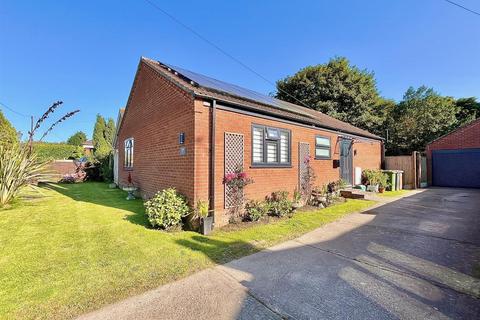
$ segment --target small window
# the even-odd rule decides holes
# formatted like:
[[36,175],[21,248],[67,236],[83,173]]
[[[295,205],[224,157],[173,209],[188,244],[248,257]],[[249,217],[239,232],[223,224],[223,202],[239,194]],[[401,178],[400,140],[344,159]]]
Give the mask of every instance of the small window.
[[125,147],[125,153],[124,166],[127,168],[132,168],[133,166],[133,159],[134,143],[134,139],[132,138],[128,138],[130,139],[126,139],[124,143]]
[[267,135],[267,139],[272,140],[278,140],[279,138],[279,130],[275,128],[266,128]]
[[326,137],[317,135],[315,138],[315,158],[318,159],[330,159],[331,157],[331,141],[329,137]]
[[252,164],[260,166],[287,166],[291,164],[290,145],[291,134],[289,130],[257,125],[252,125]]

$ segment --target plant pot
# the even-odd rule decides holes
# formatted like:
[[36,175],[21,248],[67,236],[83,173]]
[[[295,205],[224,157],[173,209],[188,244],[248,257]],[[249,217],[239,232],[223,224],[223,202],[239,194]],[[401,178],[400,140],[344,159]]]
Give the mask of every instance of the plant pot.
[[129,193],[128,194],[126,200],[132,200],[136,199],[135,194],[134,194],[137,190],[139,188],[135,187],[125,187],[121,189]]
[[203,235],[209,235],[211,232],[213,228],[213,216],[209,216],[202,219],[200,230]]
[[367,191],[374,192],[378,192],[379,186],[377,185],[368,185],[367,187]]
[[379,193],[384,193],[385,188],[383,187],[379,187],[378,190]]

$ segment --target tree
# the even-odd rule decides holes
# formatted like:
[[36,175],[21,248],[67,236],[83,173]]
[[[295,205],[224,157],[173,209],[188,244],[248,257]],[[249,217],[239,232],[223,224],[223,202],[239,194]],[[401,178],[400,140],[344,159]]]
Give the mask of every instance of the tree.
[[68,138],[67,143],[68,144],[76,146],[81,146],[87,139],[86,135],[84,132],[80,131],[78,131],[70,137]]
[[18,144],[18,137],[17,132],[15,129],[8,120],[3,114],[1,110],[0,111],[0,145],[11,145]]
[[116,131],[114,122],[112,118],[108,118],[108,123],[106,123],[104,118],[100,115],[97,115],[97,119],[95,125],[93,135],[93,142],[95,150],[94,153],[95,158],[97,159],[100,165],[100,171],[102,178],[108,181],[112,180],[113,176],[113,144],[114,136]]
[[95,149],[94,154],[95,158],[100,161],[104,160],[110,154],[111,150],[111,144],[109,144],[105,138],[106,125],[105,120],[99,113],[97,116],[92,137],[93,137],[93,144]]
[[308,66],[293,75],[277,81],[277,90],[276,97],[283,100],[297,104],[302,104],[314,109],[361,128],[374,132],[382,125],[384,119],[378,109],[383,101],[379,95],[373,73],[352,66],[346,58],[341,57],[332,59],[327,63],[314,66]]
[[477,102],[475,97],[470,97],[468,98],[461,98],[456,101],[456,106],[458,107],[458,111],[456,116],[457,120],[460,125],[467,123],[476,119],[480,117],[480,102]]
[[458,122],[456,117],[458,110],[455,100],[451,97],[445,97],[440,95],[431,88],[422,86],[417,89],[410,87],[405,93],[402,101],[394,107],[391,113],[388,121],[391,134],[391,139],[388,151],[389,154],[408,154],[414,151],[420,151],[424,150],[427,143],[450,131],[457,126]]
[[109,118],[105,129],[105,138],[107,142],[108,143],[113,147],[113,143],[116,131],[116,126],[114,120],[111,118]]

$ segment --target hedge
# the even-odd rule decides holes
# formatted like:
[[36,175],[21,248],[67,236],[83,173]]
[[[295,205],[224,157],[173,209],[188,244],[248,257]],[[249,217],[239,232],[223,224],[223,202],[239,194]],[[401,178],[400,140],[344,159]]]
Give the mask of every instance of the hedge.
[[83,156],[83,151],[82,147],[70,145],[65,143],[57,143],[37,142],[33,144],[33,149],[38,156],[42,160],[56,160],[78,158]]

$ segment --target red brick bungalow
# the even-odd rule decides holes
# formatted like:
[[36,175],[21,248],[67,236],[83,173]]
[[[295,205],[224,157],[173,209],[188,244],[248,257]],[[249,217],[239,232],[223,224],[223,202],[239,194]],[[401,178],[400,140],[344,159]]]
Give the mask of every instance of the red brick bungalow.
[[480,118],[479,118],[429,143],[426,148],[427,160],[427,169],[428,181],[430,185],[449,187],[467,187],[480,188]]
[[118,167],[119,186],[126,185],[129,173],[135,185],[139,187],[144,197],[151,197],[155,192],[173,186],[194,204],[199,200],[209,200],[214,208],[215,225],[224,225],[228,220],[225,211],[229,199],[222,182],[225,174],[232,171],[237,165],[241,165],[254,182],[246,188],[245,196],[249,199],[262,199],[272,191],[285,190],[291,193],[299,186],[300,171],[305,168],[304,159],[308,154],[312,156],[311,164],[317,176],[315,183],[319,186],[342,178],[353,184],[355,170],[370,168],[380,168],[383,154],[383,143],[382,138],[319,112],[289,103],[195,73],[146,58],[141,58],[123,117],[119,127],[116,146],[120,163]]

